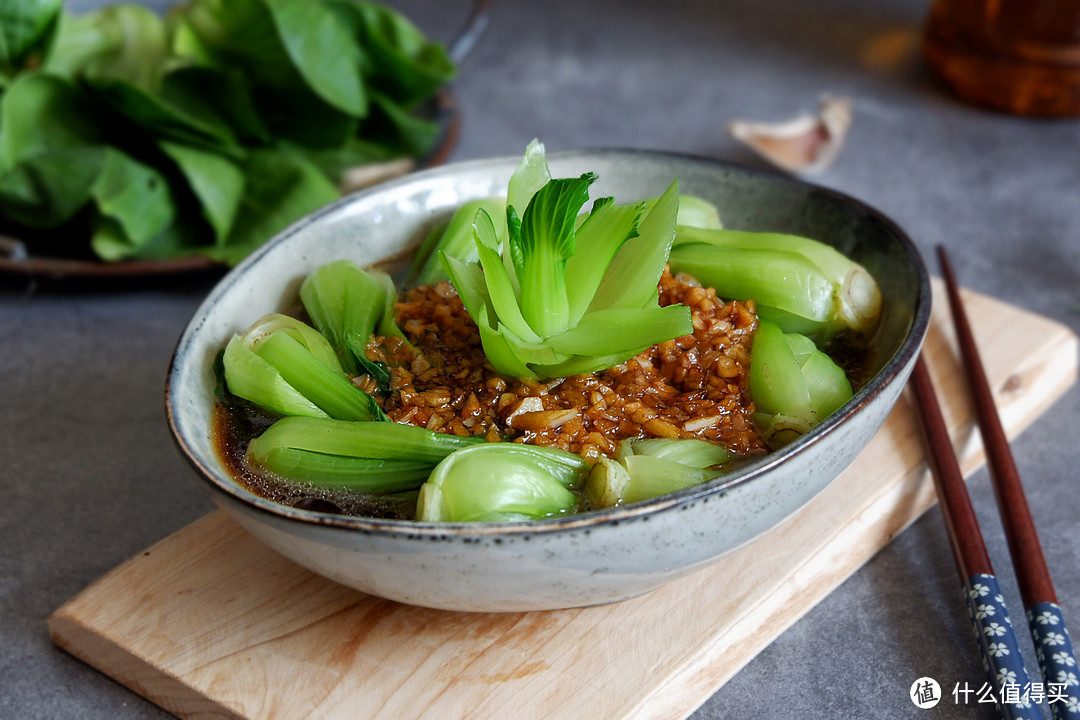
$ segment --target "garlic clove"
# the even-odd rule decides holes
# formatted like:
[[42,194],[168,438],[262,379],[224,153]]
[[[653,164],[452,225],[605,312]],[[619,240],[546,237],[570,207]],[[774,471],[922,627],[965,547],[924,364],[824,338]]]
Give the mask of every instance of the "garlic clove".
[[737,140],[745,144],[770,163],[789,172],[799,174],[812,174],[822,172],[834,162],[842,149],[845,138],[852,121],[852,103],[850,99],[828,95],[823,97],[817,114],[804,114],[789,120],[776,123],[768,123],[737,120],[728,124],[727,131]]

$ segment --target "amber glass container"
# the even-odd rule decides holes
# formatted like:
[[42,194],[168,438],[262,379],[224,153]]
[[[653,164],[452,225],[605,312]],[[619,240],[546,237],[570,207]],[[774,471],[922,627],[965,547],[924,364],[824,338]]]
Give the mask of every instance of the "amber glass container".
[[971,102],[1019,115],[1051,117],[1080,116],[1080,0],[934,0],[925,28],[924,53],[929,65],[960,97]]

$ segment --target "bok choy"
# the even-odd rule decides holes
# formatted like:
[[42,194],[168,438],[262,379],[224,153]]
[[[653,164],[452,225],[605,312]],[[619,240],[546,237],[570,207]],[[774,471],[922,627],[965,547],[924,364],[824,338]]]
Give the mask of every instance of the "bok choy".
[[764,439],[774,445],[788,442],[807,432],[839,408],[852,397],[852,387],[843,370],[808,338],[796,333],[784,333],[777,324],[761,319],[752,343],[748,384],[750,393],[757,407],[757,423]]
[[61,0],[2,0],[0,8],[0,231],[24,239],[32,252],[69,257],[84,256],[88,246],[103,261],[200,255],[231,265],[293,221],[339,198],[347,170],[392,160],[423,157],[436,143],[440,129],[428,102],[456,71],[443,46],[428,40],[415,25],[394,10],[366,0],[189,0],[162,16],[138,3],[113,3],[86,13],[64,13]]
[[382,391],[386,392],[390,378],[387,368],[368,359],[365,352],[366,345],[373,334],[384,336],[403,336],[392,315],[397,296],[397,290],[392,279],[383,272],[363,270],[351,261],[341,260],[321,266],[306,278],[300,289],[300,298],[315,326],[329,341],[336,353],[344,370],[350,375],[368,374],[374,379]]
[[719,477],[723,473],[718,467],[734,457],[733,453],[715,444],[690,438],[675,439],[652,439],[626,440],[621,443],[615,459],[600,458],[590,471],[585,484],[585,493],[593,507],[602,508],[637,502],[700,484]]
[[340,488],[375,493],[398,492],[417,489],[441,460],[457,450],[484,442],[481,438],[465,438],[434,432],[421,427],[389,422],[354,422],[312,417],[286,417],[277,421],[261,435],[251,440],[247,453],[247,460],[285,479],[331,489]]
[[611,198],[596,199],[589,214],[579,217],[596,176],[588,172],[576,178],[551,179],[542,145],[534,141],[509,183],[504,232],[484,206],[477,209],[471,223],[476,259],[448,243],[434,248],[469,313],[478,326],[487,358],[499,372],[516,377],[549,378],[603,370],[627,359],[651,345],[692,332],[689,307],[678,306],[659,307],[656,288],[674,238],[679,202],[677,182],[647,208],[645,203],[620,206]]
[[566,514],[574,511],[579,499],[572,490],[580,485],[588,466],[580,456],[554,448],[512,443],[486,443],[455,452],[439,463],[421,488],[418,503],[416,520],[427,522],[493,522],[531,520]]
[[877,325],[882,303],[881,293],[874,278],[860,265],[824,243],[795,235],[680,226],[670,257],[672,268],[691,274],[704,284],[715,288],[718,295],[727,299],[755,300],[759,315],[780,325],[783,330],[828,339],[846,331],[868,336]]
[[225,381],[228,391],[276,414],[332,418],[342,420],[363,420],[384,419],[384,414],[372,397],[351,382],[345,373],[332,346],[322,334],[295,318],[279,314],[271,314],[262,318],[241,335],[235,335],[226,346],[223,357]]
[[449,279],[441,261],[441,254],[444,253],[465,262],[474,262],[479,260],[474,233],[473,223],[479,210],[483,209],[495,225],[495,234],[500,237],[506,234],[506,204],[502,198],[484,198],[466,202],[456,210],[447,224],[436,228],[418,249],[410,276],[410,285],[428,285]]

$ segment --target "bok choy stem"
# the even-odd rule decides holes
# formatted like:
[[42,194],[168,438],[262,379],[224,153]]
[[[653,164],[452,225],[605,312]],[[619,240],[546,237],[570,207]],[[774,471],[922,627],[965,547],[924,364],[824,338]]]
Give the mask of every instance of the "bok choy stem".
[[272,314],[262,318],[240,336],[235,336],[228,345],[223,357],[226,386],[230,392],[275,413],[284,415],[325,416],[343,420],[361,420],[384,419],[385,415],[373,399],[347,378],[329,341],[315,329],[289,316]]
[[790,318],[789,324],[797,324],[797,329],[811,331],[824,326],[829,319],[833,306],[834,286],[812,262],[798,253],[781,250],[738,248],[719,248],[703,245],[680,245],[672,250],[669,260],[673,269],[694,275],[703,285],[715,288],[718,296],[727,299],[755,301],[759,316],[771,319]]
[[397,296],[392,280],[385,273],[364,271],[351,261],[343,260],[321,265],[305,279],[300,289],[300,298],[315,326],[330,342],[346,372],[352,375],[367,373],[385,381],[384,371],[374,365],[366,356],[366,346],[374,332],[383,335],[402,335],[394,323],[393,306]]
[[257,355],[236,335],[228,342],[222,358],[228,390],[234,395],[245,399],[276,414],[287,416],[301,416],[326,417],[326,413],[287,382],[273,365]]
[[413,285],[428,285],[449,279],[440,261],[440,253],[444,252],[465,262],[473,262],[478,260],[473,233],[473,223],[478,210],[484,210],[493,222],[497,237],[506,236],[506,202],[500,198],[484,198],[466,202],[456,210],[444,230],[432,233],[418,251],[409,280]]
[[303,482],[329,489],[349,489],[381,494],[417,489],[431,471],[432,466],[425,463],[403,460],[392,460],[346,457],[286,448],[273,448],[266,450],[251,451],[249,455],[254,461],[277,476],[296,482]]
[[[817,335],[827,339],[845,330],[867,335],[873,331],[880,315],[882,299],[879,286],[867,270],[826,243],[788,234],[679,226],[671,258],[672,267],[695,275],[699,281],[714,287],[721,297],[738,300],[755,299],[760,314],[780,324],[785,331]],[[798,261],[778,253],[794,253],[802,258]],[[790,287],[790,297],[783,294]]]
[[621,442],[615,459],[601,458],[591,469],[585,485],[585,493],[593,507],[601,508],[637,502],[700,484],[719,477],[723,472],[716,467],[733,458],[734,454],[719,445],[691,438],[674,439],[634,439]]
[[372,398],[354,385],[342,374],[333,370],[320,362],[302,345],[289,335],[282,333],[275,333],[262,340],[255,348],[255,353],[277,369],[284,380],[295,388],[332,418],[346,420],[370,420],[380,416],[381,411]]
[[[717,207],[710,202],[696,196],[683,194],[680,198],[677,222],[678,227],[689,227],[719,229],[723,227]],[[678,231],[675,239],[678,239]]]
[[660,457],[641,455],[633,455],[625,459],[624,463],[631,480],[623,495],[623,502],[629,504],[698,485],[720,476],[721,471],[696,468]]
[[279,420],[249,444],[247,459],[283,478],[328,487],[352,488],[372,492],[392,492],[417,489],[439,461],[457,450],[483,443],[482,438],[467,438],[433,432],[421,427],[388,422],[356,422],[306,417],[287,417]]
[[286,417],[277,421],[260,436],[259,443],[321,453],[377,459],[406,459],[435,464],[454,451],[483,442],[481,437],[461,437],[446,433],[437,433],[422,427],[392,422],[361,422],[303,417]]
[[580,483],[587,468],[585,461],[577,455],[553,448],[512,443],[486,443],[455,452],[439,463],[421,489],[417,510],[417,520],[425,522],[489,522],[531,520],[573,512],[577,504],[577,496],[570,490]]
[[577,230],[577,248],[566,264],[566,279],[571,323],[576,323],[582,318],[601,283],[605,272],[618,252],[628,240],[639,235],[639,226],[645,210],[645,203],[623,206],[616,205],[612,198],[603,198],[596,201],[591,212]]
[[809,431],[850,399],[853,393],[850,383],[842,369],[808,339],[797,334],[786,334],[774,323],[761,319],[752,342],[748,386],[751,397],[756,406],[759,429],[764,439],[774,445],[786,443]]

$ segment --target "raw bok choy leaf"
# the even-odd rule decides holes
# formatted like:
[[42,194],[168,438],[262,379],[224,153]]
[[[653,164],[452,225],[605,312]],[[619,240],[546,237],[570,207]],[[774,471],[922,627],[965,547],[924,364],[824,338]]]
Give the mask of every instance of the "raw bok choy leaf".
[[580,485],[588,465],[577,455],[554,448],[513,443],[485,443],[454,452],[438,464],[420,490],[416,519],[425,522],[499,522],[531,520],[571,513],[575,510],[579,497],[571,490]]
[[0,90],[25,67],[39,63],[51,40],[62,10],[63,0],[5,0],[0,6]]
[[578,217],[596,177],[589,172],[576,178],[550,179],[542,145],[534,141],[511,179],[507,197],[505,235],[484,207],[478,208],[471,223],[477,260],[436,247],[444,267],[469,313],[478,326],[486,357],[499,372],[516,377],[549,378],[603,370],[627,359],[651,345],[692,332],[689,308],[682,306],[659,307],[656,288],[673,240],[679,203],[677,182],[652,204],[616,205],[611,197],[598,199],[584,218]]
[[59,77],[43,74],[22,75],[5,91],[0,109],[0,214],[29,228],[54,228],[75,220],[81,213],[90,220],[94,248],[103,256],[113,256],[116,242],[153,245],[178,216],[178,199],[163,172],[107,142],[105,117],[100,115],[85,90]]
[[[87,243],[100,260],[165,259],[199,254],[231,265],[296,220],[339,198],[346,172],[362,165],[424,155],[434,143],[440,130],[424,103],[456,72],[442,45],[428,41],[411,22],[391,9],[373,3],[332,0],[191,0],[162,16],[136,3],[115,3],[85,14],[62,13],[59,0],[5,0],[0,7],[0,114],[22,120],[0,125],[10,147],[26,146],[26,127],[33,131],[29,149],[0,161],[0,230],[24,241],[32,252],[61,257],[84,256]],[[42,102],[41,87],[48,83],[65,85],[79,101]],[[105,172],[108,208],[87,189]],[[86,125],[77,144],[68,129],[77,124]]]
[[292,415],[362,421],[385,419],[385,415],[373,399],[349,380],[342,368],[334,349],[323,335],[304,323],[286,315],[271,314],[262,318],[241,335],[235,335],[226,346],[223,357],[225,381],[228,391],[278,415]]

